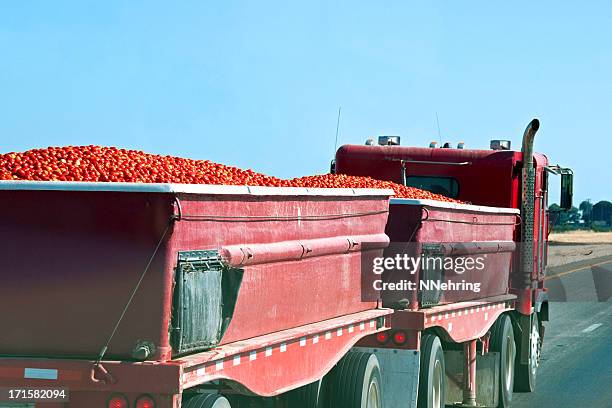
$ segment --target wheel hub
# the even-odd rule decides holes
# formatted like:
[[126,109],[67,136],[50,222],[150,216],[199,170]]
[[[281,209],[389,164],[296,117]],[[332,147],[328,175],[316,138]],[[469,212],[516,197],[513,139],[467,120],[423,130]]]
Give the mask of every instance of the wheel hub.
[[539,365],[541,352],[541,340],[539,332],[537,328],[538,327],[534,327],[531,334],[530,339],[530,366],[533,374],[535,374]]
[[441,399],[444,397],[441,395],[442,383],[442,375],[443,375],[440,362],[436,361],[434,366],[432,386],[432,396],[433,406],[437,408],[442,406],[441,403]]
[[376,382],[372,382],[369,387],[368,393],[367,408],[381,408],[379,405],[379,397],[380,399],[378,385]]

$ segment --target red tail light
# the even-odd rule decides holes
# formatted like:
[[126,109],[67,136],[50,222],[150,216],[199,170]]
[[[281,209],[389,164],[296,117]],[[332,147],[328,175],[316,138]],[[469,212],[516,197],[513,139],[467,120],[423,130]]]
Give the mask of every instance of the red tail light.
[[150,396],[146,395],[141,395],[136,401],[136,408],[155,408],[155,402]]
[[382,344],[386,343],[389,339],[389,336],[387,332],[380,332],[376,334],[376,338],[378,342]]
[[393,334],[393,342],[396,344],[401,345],[407,342],[407,336],[406,332],[402,331],[398,331]]
[[118,394],[116,394],[111,397],[108,402],[108,408],[127,408],[129,407],[127,399],[122,395]]

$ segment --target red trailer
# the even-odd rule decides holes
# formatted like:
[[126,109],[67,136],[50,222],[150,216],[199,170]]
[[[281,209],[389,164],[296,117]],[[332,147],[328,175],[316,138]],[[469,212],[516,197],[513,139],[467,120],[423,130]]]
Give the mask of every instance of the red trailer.
[[[197,401],[204,390],[221,390],[223,394],[274,396],[320,379],[362,338],[387,328],[392,310],[380,308],[378,302],[362,302],[360,290],[360,254],[381,252],[388,243],[385,228],[391,191],[134,184],[31,182],[0,182],[0,206],[5,216],[2,223],[0,321],[0,387],[68,387],[71,407],[147,407],[150,400],[158,407],[179,407],[183,399]],[[203,406],[225,406],[220,393],[217,402]]]
[[[513,389],[533,390],[547,305],[543,279],[546,260],[547,213],[547,172],[569,174],[568,170],[549,166],[545,157],[530,152],[537,122],[526,129],[523,153],[506,150],[479,150],[401,147],[388,137],[384,146],[342,146],[336,154],[335,172],[397,181],[454,197],[469,204],[388,198],[392,191],[114,183],[0,182],[1,233],[0,258],[0,402],[0,406],[23,407],[195,408],[262,407],[318,408],[443,407],[445,403],[508,407]],[[397,255],[398,246],[414,256],[454,260],[463,255],[482,255],[492,279],[466,273],[460,280],[481,281],[483,291],[455,291],[437,288],[371,293],[369,262]],[[418,285],[445,272],[421,265],[404,282]],[[571,192],[571,176],[564,176],[564,198]],[[393,274],[384,274],[378,283],[393,284]]]

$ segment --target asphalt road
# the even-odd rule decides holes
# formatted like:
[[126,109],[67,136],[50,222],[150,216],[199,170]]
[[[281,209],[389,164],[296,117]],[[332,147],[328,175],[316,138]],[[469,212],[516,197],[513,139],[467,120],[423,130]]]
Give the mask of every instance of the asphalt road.
[[[538,372],[536,392],[529,394],[514,394],[512,407],[517,408],[531,407],[544,408],[612,408],[612,298],[612,257],[605,257],[593,261],[570,264],[552,270],[547,283],[552,292],[553,301],[550,306],[550,321],[546,323],[546,329],[541,364]],[[592,270],[591,264],[595,264],[595,274]]]

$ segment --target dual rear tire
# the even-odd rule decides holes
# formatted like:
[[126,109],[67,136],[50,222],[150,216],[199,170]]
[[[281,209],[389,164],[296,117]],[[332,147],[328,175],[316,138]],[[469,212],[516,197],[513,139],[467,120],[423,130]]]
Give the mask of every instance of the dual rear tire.
[[382,408],[383,395],[382,382],[380,367],[377,357],[373,354],[365,352],[355,351],[348,353],[332,370],[324,381],[325,391],[328,397],[322,407],[329,408]]
[[229,401],[223,396],[219,394],[198,394],[188,399],[182,403],[182,408],[231,408]]
[[282,397],[282,406],[289,408],[382,408],[382,402],[383,394],[380,367],[377,357],[373,354],[359,351],[351,351],[341,359],[327,375],[320,381],[312,383],[289,392]]
[[[446,396],[446,371],[443,348],[440,340],[436,335],[429,333],[423,335],[421,341],[421,354],[418,397],[418,408],[444,408]],[[503,314],[495,324],[491,333],[490,344],[491,351],[500,353],[499,374],[499,389],[498,408],[505,408],[510,407],[514,385],[515,365],[516,355],[517,355],[512,322],[509,316]]]
[[532,392],[535,390],[537,373],[540,361],[542,343],[542,339],[540,335],[540,324],[537,314],[532,314],[531,319],[530,330],[528,335],[529,337],[527,344],[529,355],[528,361],[526,364],[522,364],[520,360],[521,350],[519,349],[517,353],[515,382],[514,389],[518,392]]
[[439,338],[432,334],[424,334],[421,339],[421,354],[418,395],[418,408],[445,408],[445,375],[446,375],[444,355],[442,345]]
[[324,398],[322,391],[322,379],[313,383],[301,387],[291,391],[281,396],[281,406],[289,408],[293,407],[298,408],[318,408],[323,405],[321,402]]
[[516,355],[517,355],[512,322],[508,315],[502,315],[495,324],[490,336],[490,347],[491,351],[500,353],[499,376],[499,393],[498,408],[506,408],[510,407],[514,387],[515,365]]

